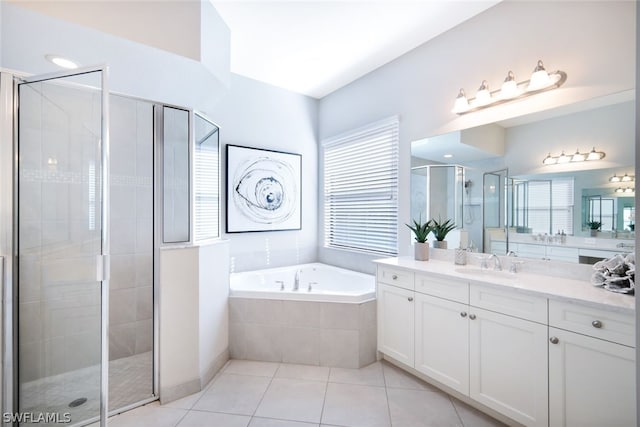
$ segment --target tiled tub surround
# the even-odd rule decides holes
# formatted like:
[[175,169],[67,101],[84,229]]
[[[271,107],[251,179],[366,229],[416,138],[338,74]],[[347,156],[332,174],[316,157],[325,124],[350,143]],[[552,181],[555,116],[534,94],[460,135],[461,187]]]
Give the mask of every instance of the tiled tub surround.
[[[287,267],[232,274],[230,289],[230,358],[262,361],[296,363],[334,367],[357,368],[372,363],[376,358],[376,323],[375,284],[373,276],[322,264],[314,263]],[[293,290],[294,281],[298,276],[299,290]]]

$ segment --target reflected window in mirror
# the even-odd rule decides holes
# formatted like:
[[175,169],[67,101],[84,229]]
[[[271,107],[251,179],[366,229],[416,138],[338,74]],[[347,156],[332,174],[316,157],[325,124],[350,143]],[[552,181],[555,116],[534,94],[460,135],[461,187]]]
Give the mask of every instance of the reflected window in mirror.
[[550,180],[541,180],[519,181],[514,182],[514,208],[512,225],[517,233],[550,234],[563,232],[569,235],[573,234],[574,198],[574,178],[558,178]]

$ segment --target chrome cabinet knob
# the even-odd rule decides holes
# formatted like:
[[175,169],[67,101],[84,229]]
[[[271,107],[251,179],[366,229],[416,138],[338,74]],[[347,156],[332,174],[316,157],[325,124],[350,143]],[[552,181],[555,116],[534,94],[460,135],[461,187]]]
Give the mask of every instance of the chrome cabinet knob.
[[465,316],[466,318],[467,314],[466,312],[462,312],[461,311],[460,316],[464,318]]
[[559,340],[557,337],[554,336],[550,338],[550,342],[553,344],[558,344]]
[[394,274],[393,276],[392,274],[392,279],[395,280],[397,280],[398,276]]
[[408,301],[411,302],[412,302],[414,298],[412,297],[408,297]]
[[469,317],[471,320],[475,320],[476,319],[476,315],[474,314],[470,314]]
[[594,328],[598,328],[598,329],[602,327],[602,322],[598,320],[594,320],[592,323],[592,325]]

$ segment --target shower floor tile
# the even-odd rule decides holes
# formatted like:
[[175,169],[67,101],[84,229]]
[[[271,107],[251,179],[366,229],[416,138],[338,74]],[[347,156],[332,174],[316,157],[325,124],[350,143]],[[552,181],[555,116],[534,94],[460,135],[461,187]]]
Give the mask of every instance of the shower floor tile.
[[[35,414],[44,413],[69,413],[71,417],[71,423],[97,416],[99,411],[100,368],[97,364],[90,367],[43,378],[23,384],[22,389],[22,406],[21,411]],[[152,396],[152,353],[148,352],[111,361],[109,369],[109,410],[115,409],[144,400]],[[87,401],[73,408],[68,406],[73,400],[84,398]],[[56,424],[40,423],[23,425],[51,426]]]

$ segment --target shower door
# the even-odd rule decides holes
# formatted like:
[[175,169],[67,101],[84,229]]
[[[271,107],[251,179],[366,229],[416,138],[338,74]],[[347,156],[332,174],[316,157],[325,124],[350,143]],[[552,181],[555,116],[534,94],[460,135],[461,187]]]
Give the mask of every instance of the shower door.
[[83,425],[100,417],[102,423],[106,423],[107,369],[108,351],[107,330],[109,258],[107,219],[108,193],[108,93],[106,89],[106,68],[94,68],[21,80],[17,84],[17,210],[16,239],[18,277],[17,284],[17,377],[14,382],[18,425]]

